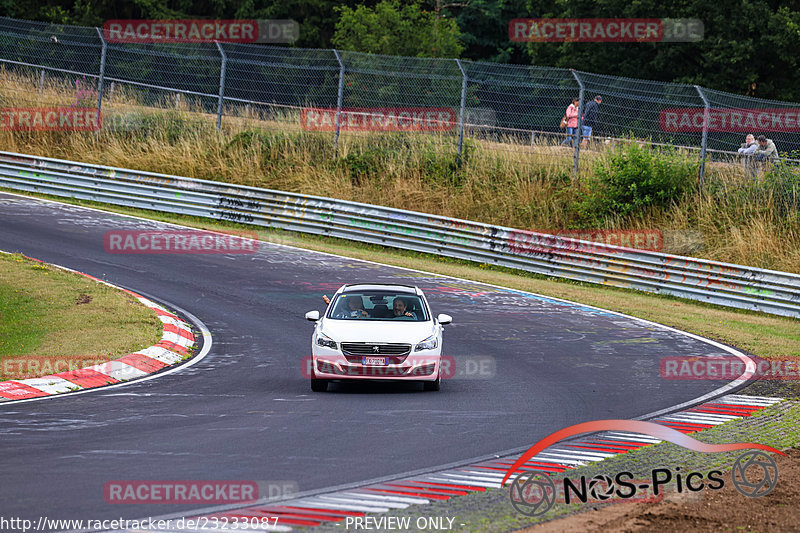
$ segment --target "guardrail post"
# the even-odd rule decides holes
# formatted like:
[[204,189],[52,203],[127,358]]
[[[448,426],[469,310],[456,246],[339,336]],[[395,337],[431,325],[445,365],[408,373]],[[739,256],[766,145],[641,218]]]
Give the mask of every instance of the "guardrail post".
[[343,99],[343,93],[345,70],[345,66],[338,51],[333,48],[333,52],[340,66],[338,83],[337,106],[335,129],[333,147],[336,152],[338,149],[338,141],[340,133],[341,114]]
[[[100,70],[97,90],[98,94],[97,99],[97,116],[96,121],[100,121],[101,121],[102,99],[104,83],[107,49],[107,44],[100,29],[96,27],[96,30],[102,44],[100,66]],[[97,131],[98,128],[98,122],[94,124]]]
[[462,81],[460,105],[459,123],[458,144],[457,154],[458,156],[458,163],[460,166],[463,147],[464,123],[466,97],[468,77],[459,59],[455,59],[457,65],[462,75]]
[[704,103],[704,115],[702,135],[701,146],[701,158],[699,176],[700,187],[703,187],[704,183],[705,166],[707,150],[708,127],[710,110],[710,104],[704,93],[699,85],[693,85]]
[[217,119],[216,128],[218,132],[221,128],[221,124],[223,105],[224,98],[225,78],[227,62],[227,57],[222,47],[218,41],[214,41],[221,56],[222,61],[221,66],[219,86],[219,91],[217,115]]
[[108,103],[109,105],[113,103],[113,98],[115,90],[115,82],[112,82],[110,86],[109,96],[108,99]]
[[45,71],[46,70],[42,69],[40,74],[39,85],[39,95],[41,96],[43,91],[43,87],[45,79]]
[[579,86],[579,102],[577,130],[573,140],[574,144],[573,178],[577,176],[579,167],[580,147],[582,132],[582,119],[583,115],[585,87],[582,81],[575,70],[570,69],[572,74]]

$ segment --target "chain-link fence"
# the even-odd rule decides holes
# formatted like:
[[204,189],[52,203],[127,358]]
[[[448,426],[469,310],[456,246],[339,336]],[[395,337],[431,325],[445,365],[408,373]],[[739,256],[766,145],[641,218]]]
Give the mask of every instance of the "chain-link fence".
[[458,60],[383,56],[333,50],[304,49],[248,44],[216,43],[181,44],[175,43],[142,44],[106,42],[101,29],[58,25],[0,18],[0,63],[4,72],[36,76],[38,90],[20,90],[14,102],[42,101],[42,88],[52,82],[75,91],[75,100],[104,111],[104,123],[109,116],[108,107],[134,103],[138,106],[191,105],[193,110],[213,115],[219,129],[225,116],[257,115],[262,119],[280,121],[282,127],[328,132],[335,148],[342,133],[404,131],[444,133],[460,158],[467,138],[496,142],[500,149],[516,149],[534,144],[567,145],[577,171],[582,147],[579,135],[569,135],[559,126],[566,109],[575,96],[580,98],[576,132],[582,132],[584,109],[597,95],[603,96],[587,147],[621,138],[696,150],[701,162],[701,180],[707,159],[728,158],[736,153],[748,132],[773,138],[782,158],[789,161],[800,146],[800,104],[763,100],[682,84],[638,80],[565,69]]

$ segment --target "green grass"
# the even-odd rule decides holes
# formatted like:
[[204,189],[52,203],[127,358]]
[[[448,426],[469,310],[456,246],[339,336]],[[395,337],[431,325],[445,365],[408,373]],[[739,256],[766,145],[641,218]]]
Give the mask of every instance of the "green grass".
[[155,313],[127,293],[77,274],[26,258],[19,254],[0,254],[0,379],[22,379],[60,371],[76,369],[111,360],[155,344],[161,338],[162,326]]
[[38,348],[47,332],[47,328],[43,318],[47,307],[43,301],[33,298],[26,292],[17,287],[0,282],[0,358],[26,354]]
[[[546,142],[533,144],[509,135],[491,139],[471,138],[468,131],[462,159],[456,156],[456,136],[397,132],[343,132],[335,152],[332,133],[302,130],[299,109],[260,115],[227,105],[221,131],[215,130],[216,118],[191,98],[156,100],[129,86],[119,86],[112,103],[104,103],[104,119],[113,124],[115,115],[135,117],[136,126],[125,130],[106,128],[98,132],[38,132],[0,131],[0,145],[9,151],[342,199],[549,233],[565,229],[646,230],[701,238],[695,240],[675,239],[665,243],[664,252],[800,273],[800,170],[786,165],[754,180],[746,180],[740,161],[732,160],[707,163],[705,187],[699,187],[697,152],[653,146],[645,140],[628,139],[599,144],[581,152],[579,172],[573,177],[573,150]],[[0,73],[0,99],[8,106],[57,105],[74,97],[74,90],[53,80],[39,91],[30,91],[39,81],[7,71]]]

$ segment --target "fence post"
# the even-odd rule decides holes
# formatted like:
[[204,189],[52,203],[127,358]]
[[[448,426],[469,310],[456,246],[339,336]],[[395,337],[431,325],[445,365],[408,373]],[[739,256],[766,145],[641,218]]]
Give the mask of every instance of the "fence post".
[[97,108],[96,110],[97,114],[95,126],[95,131],[97,131],[101,122],[102,98],[103,93],[105,72],[107,49],[107,44],[100,29],[95,27],[102,44],[100,66],[100,70],[97,90],[98,94],[97,99]]
[[462,83],[460,105],[459,123],[458,144],[457,154],[458,156],[458,163],[460,166],[463,147],[464,123],[466,96],[468,77],[459,59],[455,59],[458,67],[462,75]]
[[332,49],[333,52],[340,66],[338,83],[337,106],[335,129],[333,146],[335,153],[338,149],[338,141],[340,133],[340,127],[343,98],[343,93],[345,70],[345,66],[337,49]]
[[703,187],[704,183],[705,166],[707,151],[708,123],[709,123],[710,105],[708,100],[699,85],[693,85],[704,103],[704,117],[702,134],[701,149],[700,176],[699,174],[700,187]]
[[583,115],[585,87],[582,81],[575,70],[571,69],[570,70],[572,74],[579,86],[579,104],[578,115],[577,130],[573,139],[574,143],[573,177],[577,177],[579,166],[580,146],[582,131],[582,117]]
[[227,57],[222,47],[218,41],[214,41],[221,56],[222,61],[221,66],[219,88],[218,106],[217,113],[217,121],[216,128],[218,132],[221,128],[221,123],[223,106],[225,82],[225,78],[227,62]]
[[109,105],[113,103],[113,99],[115,88],[115,82],[112,82],[110,86],[109,96],[108,99],[108,103]]
[[43,91],[43,87],[45,79],[45,71],[46,70],[42,69],[40,74],[39,85],[39,95],[41,96]]

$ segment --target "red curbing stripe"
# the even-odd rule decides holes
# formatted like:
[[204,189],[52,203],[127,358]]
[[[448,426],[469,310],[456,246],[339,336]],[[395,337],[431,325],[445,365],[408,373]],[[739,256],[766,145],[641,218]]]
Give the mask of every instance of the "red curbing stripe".
[[629,448],[633,449],[637,449],[648,445],[650,444],[640,442],[626,441],[622,440],[604,439],[597,439],[598,442],[619,443],[623,443],[619,445],[631,447]]
[[121,288],[120,290],[133,296],[138,299],[139,298],[143,298],[142,296],[134,292],[127,289]]
[[303,511],[293,511],[288,509],[276,508],[260,509],[257,512],[267,515],[288,515],[301,518],[308,518],[336,522],[341,521],[347,518],[344,516],[327,513],[318,513]]
[[[294,518],[282,517],[279,521],[279,523],[304,526],[320,526],[324,521]],[[242,514],[232,511],[212,515],[208,515],[208,519],[239,518],[249,518],[260,517],[257,515]]]
[[440,500],[449,500],[451,496],[445,495],[439,495],[432,493],[402,491],[385,489],[373,488],[368,487],[363,490],[368,490],[376,492],[380,492],[403,495],[424,498],[430,498]]
[[163,324],[163,331],[166,332],[175,333],[189,340],[194,340],[194,337],[191,332],[187,330],[182,328],[178,328],[178,327],[172,324]]
[[670,421],[663,420],[665,421],[658,421],[659,424],[666,425],[677,425],[682,426],[695,427],[705,429],[711,428],[717,426],[714,424],[708,424],[689,422],[676,421],[668,420]]
[[170,365],[168,365],[160,360],[154,359],[144,355],[134,353],[122,357],[116,360],[148,373],[153,373]]
[[303,510],[312,511],[316,510],[331,514],[340,514],[346,516],[365,516],[366,513],[358,511],[351,511],[336,509],[332,509],[319,507],[315,507],[307,508],[309,507],[289,506],[283,506],[284,508],[291,509],[296,509]]
[[662,424],[665,425],[671,428],[681,432],[685,434],[691,433],[699,431],[702,431],[702,429],[694,428],[689,428],[678,426],[670,426],[666,424]]
[[732,408],[745,409],[753,411],[757,410],[761,410],[768,406],[759,406],[740,404],[732,403],[728,403],[716,402],[714,403],[702,404],[705,405],[711,405],[728,407]]
[[485,487],[473,486],[469,485],[459,484],[441,483],[421,481],[409,480],[411,482],[423,484],[428,485],[441,486],[445,487],[460,488],[465,490],[485,492],[488,489]]
[[470,492],[462,490],[447,489],[441,488],[434,488],[422,487],[410,485],[404,485],[397,483],[385,483],[386,486],[419,490],[425,491],[426,493],[429,491],[433,493],[442,494],[456,495],[461,496],[466,495]]
[[163,316],[171,318],[178,320],[182,320],[180,318],[173,314],[162,310],[162,309],[155,307],[150,307],[150,309],[154,311],[158,316]]
[[90,368],[71,370],[51,375],[54,377],[62,378],[75,384],[83,388],[92,388],[102,386],[109,384],[119,383],[119,380]]
[[610,453],[614,453],[621,454],[626,453],[630,450],[625,449],[615,448],[608,448],[600,446],[575,445],[574,445],[564,445],[570,447],[584,449],[592,451],[596,451]]
[[729,409],[714,407],[709,407],[702,406],[695,408],[691,409],[688,411],[709,412],[719,414],[723,414],[741,416],[751,416],[755,411],[750,410],[738,409]]
[[[534,465],[527,464],[520,467],[523,468],[526,466],[530,467],[532,469],[559,473],[564,471],[567,469],[558,466],[554,466]],[[507,471],[512,464],[508,464],[503,467],[498,469],[502,471]]]
[[344,520],[347,518],[343,516],[320,513],[312,513],[300,511],[295,511],[278,508],[277,507],[264,509],[260,508],[250,508],[239,510],[242,511],[249,511],[257,514],[251,516],[256,517],[260,515],[268,515],[281,517],[284,516],[302,519],[309,519],[323,521],[329,521],[336,522]]
[[189,353],[187,348],[177,344],[167,341],[162,340],[155,345],[154,346],[163,348],[177,353],[182,355],[186,355]]
[[719,410],[701,409],[692,409],[685,412],[690,413],[712,414],[729,416],[744,417],[748,417],[752,416],[751,413],[737,412],[723,411]]
[[1,397],[13,400],[49,396],[50,394],[14,380],[10,380],[8,381],[0,382],[0,397]]
[[574,445],[566,444],[566,446],[575,446],[579,445],[584,446],[593,446],[601,448],[610,449],[620,449],[626,451],[628,451],[634,447],[622,444],[601,443],[594,441],[590,441],[584,442],[580,441]]
[[[560,471],[564,471],[572,468],[571,466],[558,463],[554,463],[535,461],[527,461],[523,466],[541,466],[554,469],[559,469]],[[508,462],[506,463],[498,461],[498,464],[504,464],[508,466],[514,465],[513,462]]]

